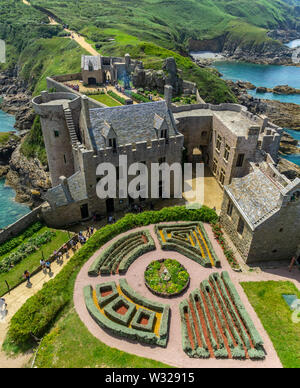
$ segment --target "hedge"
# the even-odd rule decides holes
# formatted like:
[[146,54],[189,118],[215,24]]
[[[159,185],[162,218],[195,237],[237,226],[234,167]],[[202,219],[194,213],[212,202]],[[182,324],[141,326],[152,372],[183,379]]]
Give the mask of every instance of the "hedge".
[[[119,273],[125,273],[129,267],[136,259],[136,258],[145,253],[155,249],[155,245],[153,239],[148,231],[138,231],[122,237],[109,246],[94,262],[91,266],[88,272],[90,276],[97,276],[99,273],[104,274],[115,274],[119,267]],[[148,242],[146,245],[140,238],[144,235],[147,237]]]
[[[152,332],[153,332],[155,323],[156,323],[156,315],[154,311],[151,311],[140,308],[135,315],[131,323],[131,327],[134,329],[143,331]],[[143,315],[147,317],[148,317],[148,321],[147,325],[140,323],[139,322]]]
[[[181,226],[177,224],[167,225],[162,225],[156,226],[156,233],[160,242],[162,249],[167,249],[164,245],[168,244],[172,244],[172,246],[168,246],[168,249],[177,251],[185,255],[187,254],[182,251],[190,250],[198,256],[196,257],[201,257],[200,264],[207,268],[212,268],[211,262],[208,256],[202,258],[198,242],[192,234],[191,236],[196,246],[198,246],[199,248],[193,246],[186,242],[180,235],[175,238],[170,238],[166,235],[169,231],[175,234],[186,231],[187,233],[191,228],[199,227],[199,228],[212,255],[215,265],[218,269],[221,265],[221,264],[219,259],[215,253],[211,243],[205,230],[201,222],[193,223],[186,223]],[[165,237],[166,242],[162,242],[161,236],[159,232],[161,230]],[[197,260],[195,260],[195,256],[191,253],[187,256],[195,261],[200,262]],[[178,245],[180,250],[174,249],[174,245]],[[207,251],[206,246],[203,250]],[[201,236],[199,236],[201,245]]]
[[186,325],[186,321],[184,311],[184,309],[187,309],[188,312],[189,307],[187,301],[185,300],[181,302],[179,306],[181,321],[181,325],[182,343],[183,351],[190,357],[192,357],[194,353],[190,341]]
[[2,256],[8,253],[15,248],[23,243],[24,240],[32,236],[40,230],[43,226],[41,222],[36,222],[19,235],[7,241],[0,246],[0,256]]
[[158,302],[152,301],[142,296],[135,291],[130,287],[125,279],[120,279],[119,284],[121,289],[124,294],[134,302],[139,305],[143,307],[147,308],[156,312],[162,313],[160,328],[159,333],[159,339],[157,342],[157,344],[163,347],[167,346],[169,330],[170,310],[170,306],[168,305],[162,304]]
[[45,284],[40,291],[29,299],[25,303],[12,318],[8,333],[8,341],[20,345],[28,343],[32,338],[31,333],[37,337],[43,336],[49,329],[60,312],[66,305],[72,301],[74,284],[77,275],[85,262],[99,249],[106,243],[118,235],[134,228],[162,222],[179,221],[197,221],[210,222],[217,219],[217,214],[211,209],[204,206],[199,209],[188,209],[184,206],[169,208],[165,208],[159,211],[152,211],[136,214],[128,214],[114,224],[107,225],[95,233],[87,242],[70,260],[56,277]]
[[[118,297],[105,306],[104,311],[107,316],[113,321],[120,324],[125,326],[128,327],[136,312],[136,305],[130,302],[121,295],[118,296]],[[117,313],[117,309],[122,306],[126,306],[127,310],[127,311],[124,315]]]
[[[119,296],[118,289],[117,291],[116,283],[113,281],[110,282],[102,283],[96,286],[96,294],[98,303],[100,307],[101,308],[102,308]],[[101,290],[107,291],[105,290],[110,290],[112,291],[111,294],[105,295],[107,296],[101,296]]]
[[156,344],[157,338],[155,334],[136,330],[119,324],[112,321],[99,311],[94,303],[93,296],[93,291],[91,286],[85,286],[84,289],[84,297],[87,309],[92,317],[99,326],[105,330],[109,331],[112,334],[117,336],[124,337],[127,339],[135,340],[149,344]]
[[108,91],[107,94],[109,95],[114,99],[118,101],[123,105],[127,104],[126,103],[126,99],[120,96],[112,91]]
[[221,276],[230,294],[232,299],[238,310],[240,316],[242,320],[250,335],[252,341],[255,347],[258,347],[263,346],[264,343],[260,335],[254,325],[239,296],[236,289],[231,281],[231,280],[227,272],[222,272]]
[[[195,313],[201,341],[202,345],[203,352],[201,352],[202,357],[200,358],[209,358],[210,356],[208,349],[207,343],[204,335],[203,328],[201,324],[201,320],[199,314],[196,303],[196,300],[199,300],[201,296],[200,295],[198,289],[190,294],[190,299],[192,303]],[[205,354],[206,351],[207,355],[204,357],[203,357]]]

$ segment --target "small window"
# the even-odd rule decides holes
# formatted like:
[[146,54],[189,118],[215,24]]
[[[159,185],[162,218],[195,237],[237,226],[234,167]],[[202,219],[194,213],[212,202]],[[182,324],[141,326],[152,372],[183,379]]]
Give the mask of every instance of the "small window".
[[230,201],[229,201],[227,209],[227,214],[230,218],[232,215],[233,207],[233,203]]
[[55,130],[54,133],[55,138],[58,138],[59,136],[59,131]]
[[218,166],[218,162],[216,158],[214,158],[213,165],[213,171],[214,175],[216,175]]
[[167,130],[161,130],[161,138],[167,138]]
[[201,137],[204,138],[207,136],[207,131],[203,131],[201,134]]
[[164,157],[161,158],[160,157],[158,163],[159,161],[159,164],[165,163],[166,162],[166,158]]
[[224,185],[225,177],[225,171],[222,167],[220,174],[220,176],[219,180],[222,186]]
[[219,153],[220,151],[222,142],[222,138],[219,134],[217,137],[216,145],[216,149]]
[[239,154],[237,160],[236,166],[238,167],[242,167],[243,166],[244,158],[245,155],[243,154]]
[[225,146],[224,159],[226,161],[230,160],[229,159],[230,151],[230,146],[226,144]]
[[237,229],[238,234],[239,233],[242,237],[242,235],[244,231],[244,221],[240,216]]
[[66,156],[64,154],[64,163],[67,164]]

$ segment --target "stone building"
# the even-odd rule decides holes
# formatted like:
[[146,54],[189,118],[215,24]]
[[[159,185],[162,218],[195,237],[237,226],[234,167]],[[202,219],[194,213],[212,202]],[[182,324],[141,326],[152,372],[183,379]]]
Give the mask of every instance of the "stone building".
[[97,167],[100,163],[109,162],[117,167],[117,176],[121,173],[118,169],[120,155],[127,156],[127,162],[128,166],[135,162],[140,162],[150,167],[151,163],[168,163],[181,162],[183,143],[183,136],[177,130],[172,113],[168,104],[164,101],[109,108],[89,108],[89,98],[77,94],[67,93],[52,93],[44,92],[39,96],[33,99],[33,107],[40,116],[49,163],[49,167],[53,186],[45,196],[48,205],[44,206],[43,215],[48,224],[55,226],[61,226],[89,218],[95,213],[105,216],[119,210],[125,210],[131,203],[142,201],[141,197],[134,200],[130,197],[111,199],[99,199],[96,192],[96,187],[98,178],[96,173]]
[[250,173],[242,178],[235,178],[230,185],[225,186],[224,197],[221,214],[221,222],[225,231],[230,237],[244,259],[248,263],[291,259],[295,253],[300,240],[300,178],[291,181],[277,171],[273,160],[268,156],[267,160],[261,163],[251,163]]
[[127,78],[133,72],[135,68],[140,62],[131,60],[130,54],[126,54],[124,58],[114,57],[107,57],[99,55],[95,56],[83,55],[81,59],[81,74],[83,83],[87,85],[100,84],[104,84],[108,80],[114,83],[121,79]]
[[[75,79],[78,74],[47,78],[48,87],[57,89],[56,93],[43,92],[32,100],[34,109],[40,116],[49,164],[52,186],[45,196],[46,203],[43,207],[43,217],[49,225],[58,227],[90,218],[94,214],[105,216],[119,210],[125,210],[134,203],[139,203],[142,199],[121,195],[114,199],[99,199],[96,192],[97,183],[100,178],[97,174],[97,166],[104,162],[111,162],[117,169],[117,180],[124,178],[119,163],[119,156],[127,156],[127,163],[140,162],[149,167],[153,163],[174,163],[186,158],[190,162],[205,162],[224,191],[224,198],[220,219],[224,228],[247,263],[268,260],[290,259],[299,243],[300,235],[299,217],[300,213],[300,179],[292,181],[279,173],[276,167],[282,129],[269,122],[267,117],[250,114],[245,107],[235,104],[214,105],[202,103],[192,105],[176,106],[172,104],[173,88],[165,84],[165,99],[161,101],[109,108],[69,88],[62,83],[66,78]],[[83,56],[82,81],[100,83],[105,80],[104,73],[108,71],[112,80],[118,79],[121,71],[131,71],[137,65],[127,56],[123,59]],[[162,182],[160,178],[159,187],[161,193]]]

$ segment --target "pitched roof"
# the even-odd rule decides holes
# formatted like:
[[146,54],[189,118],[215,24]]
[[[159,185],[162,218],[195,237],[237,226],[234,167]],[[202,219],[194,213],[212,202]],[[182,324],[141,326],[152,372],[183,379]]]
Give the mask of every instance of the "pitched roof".
[[107,108],[96,108],[90,110],[91,128],[90,134],[95,147],[95,148],[100,149],[106,147],[102,133],[104,127],[108,124],[112,126],[117,136],[119,145],[131,144],[136,142],[152,140],[157,138],[155,127],[155,117],[159,116],[161,120],[165,121],[169,131],[169,136],[173,136],[177,133],[172,118],[165,101],[160,101],[156,102],[144,103],[134,105],[130,105]]
[[280,189],[268,176],[258,169],[255,169],[253,172],[242,178],[235,178],[230,185],[225,187],[226,191],[241,212],[245,219],[253,228],[264,219],[268,218],[269,215],[279,209],[279,202],[281,191]]

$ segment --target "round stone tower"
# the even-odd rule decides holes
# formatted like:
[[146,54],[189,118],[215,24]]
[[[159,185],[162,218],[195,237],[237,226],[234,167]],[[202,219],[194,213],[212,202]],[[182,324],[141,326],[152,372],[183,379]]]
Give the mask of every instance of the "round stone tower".
[[79,132],[79,120],[81,109],[81,97],[72,93],[49,93],[45,91],[39,96],[35,97],[32,101],[35,112],[40,115],[42,129],[47,155],[52,184],[52,188],[60,184],[59,178],[62,176],[69,177],[74,174],[74,161],[72,147],[78,140],[77,135]]

